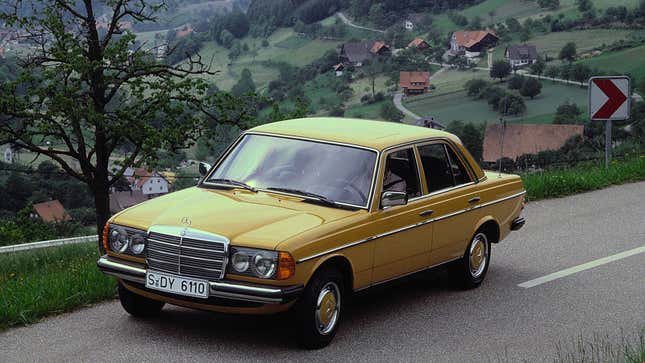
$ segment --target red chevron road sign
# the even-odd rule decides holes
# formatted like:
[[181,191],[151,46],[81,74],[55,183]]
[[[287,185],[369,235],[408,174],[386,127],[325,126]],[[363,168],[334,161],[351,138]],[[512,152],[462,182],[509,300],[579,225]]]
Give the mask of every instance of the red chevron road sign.
[[624,120],[629,118],[630,106],[630,78],[623,76],[612,76],[608,77],[592,77],[589,81],[589,108],[591,120]]

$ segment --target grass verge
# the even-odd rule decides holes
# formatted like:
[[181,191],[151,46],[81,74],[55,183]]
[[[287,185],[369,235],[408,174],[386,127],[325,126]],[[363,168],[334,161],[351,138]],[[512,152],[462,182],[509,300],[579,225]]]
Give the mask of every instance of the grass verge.
[[95,242],[86,244],[70,245],[32,251],[19,252],[0,255],[0,331],[15,325],[24,325],[32,323],[49,314],[62,312],[114,297],[116,284],[115,280],[104,275],[97,269],[96,264],[99,254]]
[[605,170],[604,163],[596,162],[564,170],[548,171],[521,175],[527,194],[527,200],[532,201],[549,198],[561,197],[603,188],[612,185],[645,180],[645,155],[636,158],[612,162],[609,169]]

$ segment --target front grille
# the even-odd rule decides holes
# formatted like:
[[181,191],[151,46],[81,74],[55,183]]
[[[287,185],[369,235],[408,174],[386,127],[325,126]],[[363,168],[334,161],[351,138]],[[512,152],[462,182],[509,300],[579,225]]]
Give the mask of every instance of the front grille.
[[160,226],[152,226],[148,235],[148,249],[147,260],[149,269],[191,277],[213,280],[222,279],[225,268],[228,240],[224,237],[190,229],[189,228]]

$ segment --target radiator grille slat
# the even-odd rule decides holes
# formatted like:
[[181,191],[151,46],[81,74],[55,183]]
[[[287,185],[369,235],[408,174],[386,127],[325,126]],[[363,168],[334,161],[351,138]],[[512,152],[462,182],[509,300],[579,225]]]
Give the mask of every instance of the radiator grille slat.
[[152,231],[150,231],[148,238],[148,265],[150,269],[187,276],[212,280],[222,278],[225,269],[226,253],[227,247],[224,242],[205,240],[189,237],[176,236]]

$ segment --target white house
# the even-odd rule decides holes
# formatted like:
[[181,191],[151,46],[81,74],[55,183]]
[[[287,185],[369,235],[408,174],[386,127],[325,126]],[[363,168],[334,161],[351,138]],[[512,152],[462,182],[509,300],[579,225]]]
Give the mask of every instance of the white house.
[[151,196],[152,195],[165,194],[169,192],[169,182],[162,176],[158,172],[153,172],[151,175],[142,177],[137,180],[136,184],[138,189],[145,195]]
[[4,152],[4,162],[7,163],[13,163],[15,159],[14,158],[14,153],[11,147],[7,147]]
[[410,20],[406,20],[404,25],[406,30],[410,31],[414,30],[414,25],[412,21]]
[[538,57],[537,49],[534,45],[526,44],[522,44],[518,45],[513,45],[506,48],[505,55],[511,66],[515,68],[530,65],[536,62]]

